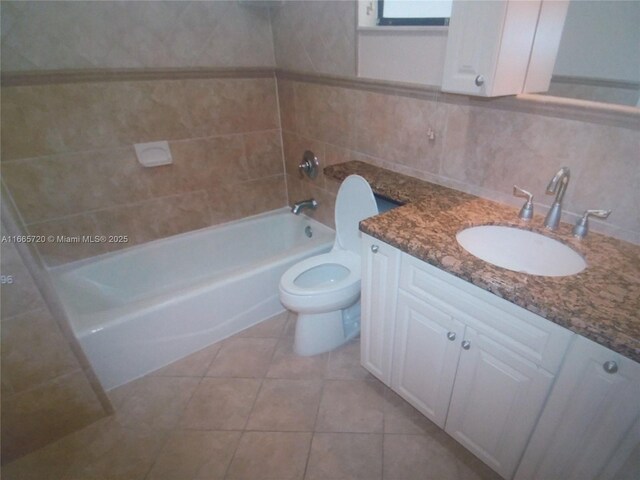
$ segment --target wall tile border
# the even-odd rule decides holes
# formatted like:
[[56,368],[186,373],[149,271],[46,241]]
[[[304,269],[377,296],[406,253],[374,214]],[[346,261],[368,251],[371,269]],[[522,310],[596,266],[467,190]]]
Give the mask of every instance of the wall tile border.
[[552,75],[552,82],[557,83],[577,84],[602,87],[615,88],[619,88],[635,90],[640,88],[640,82],[594,78],[565,75]]
[[434,101],[444,95],[437,87],[431,86],[423,86],[415,84],[402,82],[396,82],[363,78],[322,74],[280,69],[275,69],[277,79],[317,84],[338,87],[362,90],[385,94],[392,94]]
[[396,82],[330,75],[324,75],[280,69],[276,69],[276,78],[280,79],[356,89],[442,102],[449,104],[457,104],[528,113],[559,118],[575,120],[636,130],[640,130],[640,108],[542,95],[524,94],[516,96],[489,98],[473,97],[442,92],[435,87]]
[[151,69],[105,69],[59,70],[28,72],[13,72],[3,73],[0,77],[0,83],[2,87],[11,86],[43,85],[67,83],[112,82],[144,80],[208,79],[213,78],[273,78],[275,69],[259,67],[240,67],[238,68],[173,68]]
[[481,98],[440,92],[436,87],[397,82],[269,68],[257,67],[242,67],[240,68],[191,68],[65,70],[30,72],[17,72],[3,73],[0,78],[0,85],[5,86],[16,86],[90,82],[212,78],[272,78],[283,79],[392,94],[428,100],[435,100],[450,104],[462,104],[529,113],[601,124],[636,130],[640,130],[640,108],[533,94],[522,94],[515,97]]

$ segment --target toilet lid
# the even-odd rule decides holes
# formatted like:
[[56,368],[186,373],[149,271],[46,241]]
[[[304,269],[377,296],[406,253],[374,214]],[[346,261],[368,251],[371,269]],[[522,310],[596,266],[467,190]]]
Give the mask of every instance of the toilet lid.
[[360,253],[360,241],[359,222],[364,219],[378,214],[378,208],[372,191],[368,183],[363,177],[356,175],[350,175],[343,182],[340,188],[336,199],[335,212],[336,236],[336,246],[340,246],[342,249],[349,250],[359,255]]

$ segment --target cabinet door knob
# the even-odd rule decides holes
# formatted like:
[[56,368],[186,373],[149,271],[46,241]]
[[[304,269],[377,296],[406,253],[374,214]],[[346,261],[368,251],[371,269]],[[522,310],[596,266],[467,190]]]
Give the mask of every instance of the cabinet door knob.
[[469,341],[467,340],[463,340],[465,341],[462,341],[461,345],[463,349],[468,350],[470,349],[470,345],[471,345]]
[[456,339],[456,335],[455,332],[451,332],[451,331],[447,333],[447,337],[450,341],[454,341]]
[[379,249],[378,245],[373,245],[371,246],[371,250],[373,253],[377,253]]
[[477,86],[481,86],[484,84],[485,80],[483,76],[484,75],[478,75],[475,79],[475,85]]
[[608,361],[603,364],[603,368],[605,372],[612,374],[616,373],[618,370],[618,366],[616,362],[614,361]]

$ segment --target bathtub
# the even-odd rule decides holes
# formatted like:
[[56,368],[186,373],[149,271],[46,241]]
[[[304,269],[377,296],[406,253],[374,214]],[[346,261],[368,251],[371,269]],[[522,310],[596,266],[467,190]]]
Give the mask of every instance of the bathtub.
[[73,329],[106,391],[126,383],[264,320],[285,310],[279,301],[278,290],[279,279],[287,268],[304,258],[329,251],[333,243],[335,231],[305,216],[295,216],[285,208],[233,222],[171,237],[51,269],[52,277]]

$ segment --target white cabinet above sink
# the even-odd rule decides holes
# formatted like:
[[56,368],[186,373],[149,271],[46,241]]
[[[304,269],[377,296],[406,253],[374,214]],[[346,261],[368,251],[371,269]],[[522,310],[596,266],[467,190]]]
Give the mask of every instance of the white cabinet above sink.
[[489,97],[547,91],[555,62],[569,0],[492,0],[482,1],[454,0],[448,34],[442,85],[442,91]]

